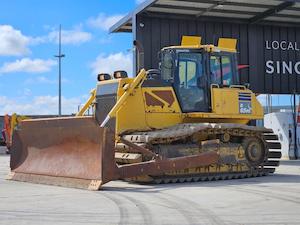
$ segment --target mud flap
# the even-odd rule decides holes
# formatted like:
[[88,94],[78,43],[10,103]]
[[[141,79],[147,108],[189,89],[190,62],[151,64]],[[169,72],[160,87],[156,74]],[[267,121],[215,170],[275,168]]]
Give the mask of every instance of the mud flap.
[[116,178],[116,165],[114,157],[114,135],[106,128],[101,128],[92,117],[74,117],[70,118],[41,119],[37,120],[26,120],[21,122],[13,135],[13,142],[11,150],[11,160],[10,162],[11,172],[8,178],[12,180],[55,185],[69,187],[81,188],[93,190],[98,190],[105,183]]

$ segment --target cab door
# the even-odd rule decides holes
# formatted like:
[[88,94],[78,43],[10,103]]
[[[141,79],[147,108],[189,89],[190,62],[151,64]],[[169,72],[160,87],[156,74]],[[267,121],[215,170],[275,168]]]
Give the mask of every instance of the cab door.
[[201,52],[188,52],[179,52],[177,58],[176,67],[175,82],[174,82],[176,94],[180,104],[182,112],[208,112],[209,108],[208,97],[208,93],[207,80],[204,71],[203,61],[203,56]]

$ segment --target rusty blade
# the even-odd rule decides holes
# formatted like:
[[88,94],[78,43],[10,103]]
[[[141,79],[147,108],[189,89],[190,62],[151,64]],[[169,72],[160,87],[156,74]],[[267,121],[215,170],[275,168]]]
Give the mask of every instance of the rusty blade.
[[[25,181],[60,185],[65,186],[72,186],[72,179],[76,180],[76,186],[78,186],[78,181],[82,180],[84,185],[91,183],[97,183],[99,187],[103,184],[113,179],[115,175],[114,146],[114,136],[105,128],[100,128],[92,117],[63,118],[31,120],[22,121],[18,129],[14,132],[13,143],[11,153],[11,161],[12,179]],[[62,184],[58,184],[57,180],[60,180]],[[68,181],[68,185],[64,184]]]

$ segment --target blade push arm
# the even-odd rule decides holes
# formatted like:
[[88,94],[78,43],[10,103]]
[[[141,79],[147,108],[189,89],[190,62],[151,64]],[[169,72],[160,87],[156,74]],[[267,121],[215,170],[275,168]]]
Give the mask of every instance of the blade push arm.
[[111,110],[108,114],[105,119],[100,126],[100,127],[104,127],[110,119],[115,117],[118,111],[122,106],[128,98],[134,91],[134,89],[141,85],[146,78],[147,74],[145,69],[142,69],[137,76],[129,86],[125,87],[125,91]]
[[96,89],[94,89],[91,91],[91,95],[87,101],[84,105],[76,115],[77,117],[79,116],[83,116],[89,108],[95,99],[96,97]]

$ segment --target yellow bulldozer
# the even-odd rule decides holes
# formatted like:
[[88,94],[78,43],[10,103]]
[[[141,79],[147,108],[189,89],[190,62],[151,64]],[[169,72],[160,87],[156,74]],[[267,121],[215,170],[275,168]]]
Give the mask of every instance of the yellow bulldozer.
[[[263,176],[273,173],[278,165],[281,155],[279,139],[270,129],[248,125],[251,121],[263,118],[263,108],[248,85],[240,85],[236,46],[237,39],[219,38],[218,46],[201,44],[201,37],[183,36],[181,45],[163,48],[160,53],[159,69],[146,70],[141,69],[136,77],[128,79],[126,71],[117,71],[113,74],[99,74],[96,89],[92,91],[91,97],[76,117],[28,120],[21,121],[14,133],[11,151],[11,172],[8,178],[13,180],[99,190],[102,185],[112,180],[121,179],[144,183],[168,183],[241,178]],[[91,106],[94,108],[94,116],[84,116],[84,112]]]
[[3,127],[1,133],[1,134],[3,141],[2,145],[6,146],[7,149],[6,152],[8,154],[10,153],[10,149],[12,144],[12,138],[15,128],[21,120],[28,119],[30,118],[26,116],[17,115],[16,113],[13,113],[11,116],[7,114],[4,116],[3,121]]

